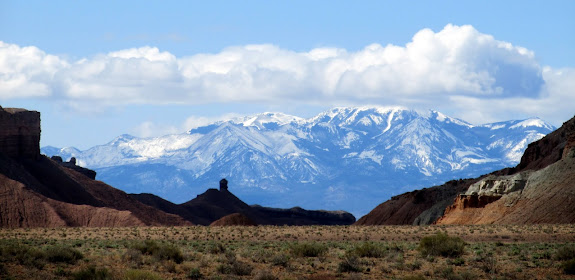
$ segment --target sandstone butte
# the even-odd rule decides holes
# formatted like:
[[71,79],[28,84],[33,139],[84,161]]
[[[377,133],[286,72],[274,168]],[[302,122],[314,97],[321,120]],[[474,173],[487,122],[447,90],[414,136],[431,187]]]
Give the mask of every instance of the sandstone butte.
[[176,215],[168,214],[141,203],[121,191],[62,165],[40,154],[40,112],[0,107],[0,227],[43,227],[76,226],[105,227],[156,225],[190,225],[191,223]]
[[575,118],[572,118],[555,131],[528,146],[519,164],[515,167],[501,170],[473,179],[450,181],[443,185],[415,191],[396,196],[378,206],[368,214],[358,220],[354,225],[413,224],[524,224],[557,223],[575,223]]

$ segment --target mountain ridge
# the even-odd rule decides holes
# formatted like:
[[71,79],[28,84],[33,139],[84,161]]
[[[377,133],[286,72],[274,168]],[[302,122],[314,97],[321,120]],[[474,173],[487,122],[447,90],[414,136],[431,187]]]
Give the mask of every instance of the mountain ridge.
[[[523,151],[529,142],[539,139],[554,128],[537,118],[480,125],[474,125],[432,110],[424,113],[402,107],[367,106],[363,107],[337,107],[306,119],[279,113],[264,113],[221,121],[192,129],[183,134],[144,139],[123,135],[105,144],[82,151],[72,148],[43,147],[42,153],[77,158],[79,164],[96,170],[101,179],[128,192],[148,192],[178,203],[184,202],[180,197],[190,197],[204,190],[209,183],[224,177],[234,182],[236,192],[253,204],[266,200],[271,207],[290,207],[295,204],[310,209],[348,209],[357,215],[366,212],[378,203],[375,197],[387,197],[420,187],[430,186],[456,178],[472,177],[517,164]],[[179,195],[173,196],[175,189]]]

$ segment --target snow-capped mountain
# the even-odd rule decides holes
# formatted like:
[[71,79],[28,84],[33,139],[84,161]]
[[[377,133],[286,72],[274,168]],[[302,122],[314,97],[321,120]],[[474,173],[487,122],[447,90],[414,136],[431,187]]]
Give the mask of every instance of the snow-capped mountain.
[[359,107],[355,108],[335,108],[308,119],[277,113],[266,113],[218,122],[191,130],[187,133],[153,138],[138,138],[128,135],[123,135],[106,144],[83,151],[73,148],[43,147],[42,152],[49,156],[76,157],[80,165],[97,170],[99,179],[125,191],[135,193],[153,193],[177,203],[189,200],[209,187],[215,187],[220,178],[226,177],[230,182],[230,188],[247,202],[280,207],[300,206],[312,209],[344,209],[356,215],[362,215],[392,195],[454,179],[477,176],[488,172],[517,164],[526,146],[555,129],[538,118],[516,121],[509,121],[475,126],[435,111],[420,113],[400,107]]

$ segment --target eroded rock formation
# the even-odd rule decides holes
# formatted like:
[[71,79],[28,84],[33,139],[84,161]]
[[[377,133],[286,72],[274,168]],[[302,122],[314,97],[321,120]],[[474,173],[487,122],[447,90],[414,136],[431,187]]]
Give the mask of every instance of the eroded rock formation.
[[[515,169],[525,170],[512,175],[488,176],[470,187],[466,194],[458,196],[454,203],[446,209],[445,214],[435,223],[440,224],[523,224],[546,223],[575,223],[575,132],[572,125],[573,119],[567,123],[566,129],[562,128],[539,141],[543,143],[555,143],[558,147],[548,147],[538,142],[529,145],[530,149],[523,158],[534,160],[535,163],[524,161]],[[551,159],[555,159],[557,155],[561,155],[559,159],[543,168],[533,171],[537,167]]]
[[439,186],[407,193],[394,197],[378,206],[368,214],[358,220],[357,225],[412,224],[478,224],[494,223],[503,224],[562,223],[575,223],[575,118],[572,118],[555,131],[528,146],[517,167],[506,168],[478,178],[452,182]]
[[240,214],[260,225],[348,225],[355,222],[355,217],[349,213],[344,211],[335,211],[307,210],[297,207],[286,209],[264,207],[257,205],[248,205],[241,200],[228,190],[227,185],[227,181],[222,180],[220,183],[220,190],[216,189],[209,189],[195,198],[187,202],[180,204],[175,204],[153,195],[149,194],[134,194],[130,195],[141,202],[159,209],[166,212],[178,215],[195,224],[204,225],[209,225],[218,220],[229,215],[236,213]]
[[433,222],[438,218],[442,216],[446,207],[451,204],[459,193],[464,192],[473,183],[478,179],[468,179],[466,180],[456,180],[450,181],[442,185],[406,193],[393,197],[389,200],[379,205],[366,215],[360,218],[354,225],[391,225],[428,224]]
[[0,109],[0,227],[37,227],[82,226],[105,227],[151,225],[190,225],[191,223],[178,216],[165,213],[131,198],[125,193],[101,182],[93,180],[96,172],[76,166],[74,161],[63,163],[61,159],[52,160],[39,154],[40,126],[40,113],[18,109]]
[[35,111],[28,111],[24,109],[12,108],[4,108],[0,107],[0,152],[10,157],[37,158],[40,156],[40,147],[39,143],[40,139],[40,113]]

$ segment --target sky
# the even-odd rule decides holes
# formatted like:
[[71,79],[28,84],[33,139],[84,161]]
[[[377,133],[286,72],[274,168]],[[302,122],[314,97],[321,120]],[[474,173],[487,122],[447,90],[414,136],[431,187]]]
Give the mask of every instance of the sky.
[[87,148],[105,143],[122,134],[151,137],[184,132],[194,127],[234,116],[276,111],[309,118],[329,108],[343,106],[402,106],[419,110],[436,110],[474,124],[538,117],[558,127],[575,115],[575,1],[245,1],[0,1],[0,106],[25,108],[40,111],[42,116],[42,146]]

